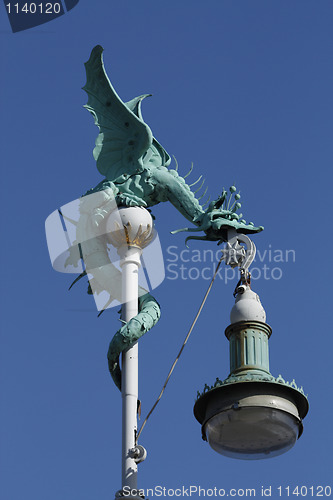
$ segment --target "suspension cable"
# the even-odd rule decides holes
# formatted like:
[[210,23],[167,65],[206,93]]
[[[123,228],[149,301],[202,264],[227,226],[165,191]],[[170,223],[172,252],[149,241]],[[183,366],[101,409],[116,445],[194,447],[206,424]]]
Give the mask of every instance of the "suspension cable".
[[165,381],[161,391],[156,401],[151,409],[147,415],[136,436],[136,444],[150,416],[153,412],[160,400],[163,394],[168,383],[172,373],[181,355],[187,342],[198,319],[210,292],[215,279],[222,261],[224,257],[224,252],[222,252],[222,255],[216,267],[214,274],[196,315],[187,334],[179,352],[174,362],[173,363]]

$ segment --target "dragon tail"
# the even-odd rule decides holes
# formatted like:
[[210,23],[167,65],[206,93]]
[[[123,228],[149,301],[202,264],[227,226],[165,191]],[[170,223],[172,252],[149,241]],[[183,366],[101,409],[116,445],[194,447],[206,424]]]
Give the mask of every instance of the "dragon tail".
[[125,350],[133,346],[137,340],[152,328],[158,321],[160,317],[160,307],[154,297],[148,293],[147,293],[139,297],[139,313],[117,331],[110,343],[107,356],[108,360],[109,370],[113,380],[118,389],[121,390],[121,373],[119,359],[121,353]]

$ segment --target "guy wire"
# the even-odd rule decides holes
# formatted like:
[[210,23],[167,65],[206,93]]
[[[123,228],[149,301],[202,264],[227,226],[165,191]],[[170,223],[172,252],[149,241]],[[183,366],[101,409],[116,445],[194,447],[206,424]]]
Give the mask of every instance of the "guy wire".
[[187,342],[198,319],[210,292],[218,271],[222,261],[224,257],[224,252],[222,252],[222,255],[217,265],[212,279],[206,292],[196,315],[187,334],[179,352],[174,362],[173,363],[165,381],[161,391],[158,397],[153,406],[147,415],[136,436],[136,445],[138,440],[138,439],[150,416],[156,407],[160,400],[163,394],[168,383],[172,373],[180,357]]

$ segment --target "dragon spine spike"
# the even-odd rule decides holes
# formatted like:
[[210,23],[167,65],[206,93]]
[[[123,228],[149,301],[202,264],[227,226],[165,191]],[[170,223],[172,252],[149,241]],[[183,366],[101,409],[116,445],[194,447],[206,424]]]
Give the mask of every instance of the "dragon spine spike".
[[206,188],[204,192],[201,196],[197,198],[198,200],[198,201],[202,199],[205,195],[207,193],[208,187],[207,185]]
[[204,179],[201,184],[199,188],[196,190],[192,192],[195,194],[200,191],[200,190],[204,184],[205,183],[205,179]]
[[177,173],[178,169],[178,163],[176,157],[173,155],[174,160],[176,165],[175,164],[175,169],[174,169]]
[[202,176],[202,174],[194,183],[190,184],[189,183],[189,187],[191,187],[195,185],[201,180]]
[[188,173],[184,176],[183,177],[184,179],[188,177],[191,173],[193,169],[194,165],[192,161],[191,166],[191,167]]
[[209,196],[207,200],[202,206],[202,207],[206,206],[209,202],[211,198],[211,196]]

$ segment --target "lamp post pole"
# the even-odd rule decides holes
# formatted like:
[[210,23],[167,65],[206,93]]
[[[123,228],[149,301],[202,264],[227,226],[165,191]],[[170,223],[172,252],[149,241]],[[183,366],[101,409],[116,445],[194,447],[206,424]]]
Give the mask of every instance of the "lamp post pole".
[[[135,440],[137,429],[138,379],[138,345],[136,342],[133,346],[122,353],[122,380],[121,384],[122,398],[122,488],[127,487],[132,491],[137,489],[137,464],[133,455],[133,451],[135,447]],[[138,314],[138,271],[140,264],[141,249],[137,247],[132,247],[127,245],[118,250],[123,259],[120,264],[122,269],[122,319],[127,323]]]
[[[153,235],[153,221],[149,212],[141,207],[121,207],[117,210],[114,210],[110,215],[107,222],[108,240],[116,248],[121,260],[120,265],[122,273],[121,281],[122,291],[122,320],[131,330],[131,320],[139,314],[139,292],[146,293],[139,285],[139,268],[141,264],[141,258],[142,250],[151,242]],[[127,349],[122,352],[121,388],[122,400],[122,489],[116,493],[116,497],[125,497],[130,500],[143,500],[138,494],[137,479],[137,464],[144,460],[147,454],[144,448],[136,444],[137,426],[138,396],[138,344],[136,342]]]

